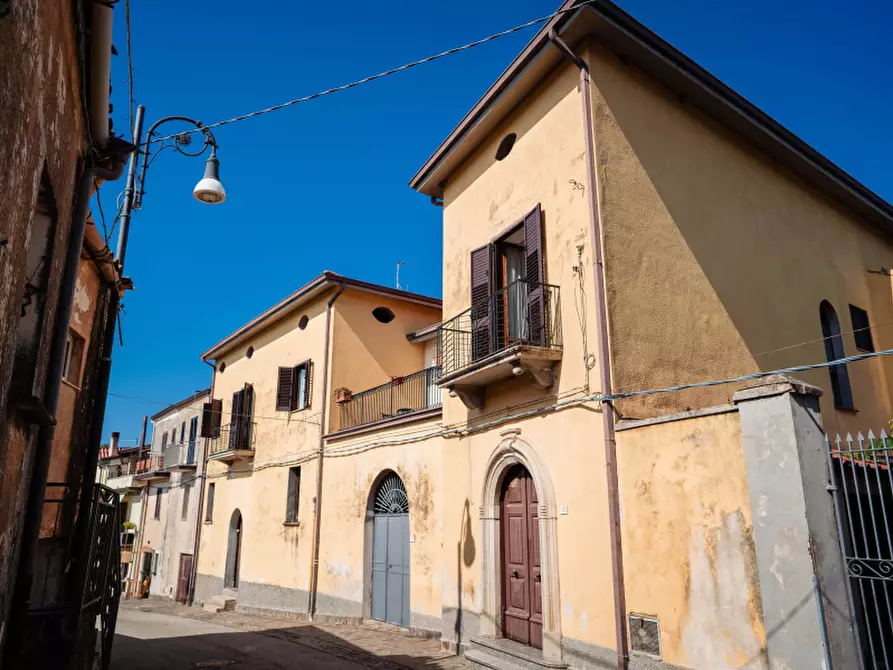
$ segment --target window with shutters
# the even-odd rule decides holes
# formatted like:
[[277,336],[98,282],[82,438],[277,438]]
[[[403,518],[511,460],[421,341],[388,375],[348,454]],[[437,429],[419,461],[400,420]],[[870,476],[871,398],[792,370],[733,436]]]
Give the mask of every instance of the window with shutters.
[[186,433],[186,420],[181,423],[180,433],[180,437],[179,442],[182,443],[185,441]]
[[213,518],[213,513],[215,490],[215,483],[209,483],[208,485],[205,514],[205,523],[211,523]]
[[293,367],[279,367],[278,372],[278,377],[276,401],[276,411],[287,411],[302,410],[309,407],[311,395],[311,372],[312,366],[310,360]]
[[154,519],[158,520],[161,518],[162,496],[163,491],[159,488],[160,489],[156,489],[155,503],[154,512]]
[[162,450],[164,450],[168,443],[168,436],[167,432],[166,432],[162,434],[162,445],[161,443]]
[[857,349],[866,352],[874,352],[875,350],[871,328],[867,311],[853,305],[849,306],[854,337]]
[[215,438],[219,437],[222,420],[222,400],[218,399],[213,399],[209,402],[203,404],[200,435],[204,438]]
[[288,483],[285,522],[287,524],[297,524],[299,520],[298,514],[299,510],[301,471],[301,467],[291,467],[288,472]]
[[254,398],[253,387],[249,384],[245,384],[243,389],[233,394],[229,440],[229,446],[230,450],[241,449],[250,449],[253,429],[253,406]]
[[189,501],[190,497],[190,493],[192,485],[191,482],[188,482],[183,485],[182,494],[181,521],[186,521],[188,517]]

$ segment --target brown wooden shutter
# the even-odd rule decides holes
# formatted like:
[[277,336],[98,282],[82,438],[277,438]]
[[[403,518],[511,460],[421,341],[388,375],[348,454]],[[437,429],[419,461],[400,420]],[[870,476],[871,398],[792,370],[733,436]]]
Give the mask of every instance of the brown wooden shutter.
[[472,251],[470,264],[471,270],[471,351],[472,361],[486,357],[492,350],[492,321],[491,317],[492,269],[493,245],[487,245]]
[[540,204],[524,218],[526,278],[528,293],[527,317],[528,325],[528,339],[530,343],[539,346],[546,346],[547,342],[546,329],[547,321],[544,302],[544,273],[542,253],[542,226]]
[[229,439],[229,446],[230,450],[242,448],[242,439],[243,427],[245,422],[243,413],[245,393],[244,389],[234,393],[233,392]]
[[297,380],[296,368],[292,367],[278,367],[278,382],[276,400],[276,411],[291,411],[295,409],[295,404]]
[[222,399],[212,399],[211,404],[211,433],[210,437],[216,438],[220,435],[222,420]]

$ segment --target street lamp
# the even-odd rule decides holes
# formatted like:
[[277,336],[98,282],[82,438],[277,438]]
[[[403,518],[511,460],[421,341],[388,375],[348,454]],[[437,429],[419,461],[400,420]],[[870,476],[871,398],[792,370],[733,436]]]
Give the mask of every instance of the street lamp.
[[[199,121],[185,116],[170,116],[159,120],[151,126],[143,143],[141,136],[145,106],[138,105],[134,121],[134,144],[137,148],[132,155],[129,166],[120,219],[120,229],[116,254],[119,271],[123,274],[123,269],[130,221],[133,209],[139,209],[144,195],[148,168],[162,150],[171,147],[183,155],[194,157],[202,155],[210,147],[210,155],[207,159],[203,178],[197,183],[193,191],[193,196],[201,202],[208,204],[220,204],[226,200],[225,190],[219,178],[219,161],[216,154],[218,145],[212,132]],[[187,149],[192,143],[192,132],[185,132],[160,139],[158,148],[150,156],[150,151],[157,129],[162,125],[171,121],[193,124],[203,135],[203,144],[195,151]],[[143,159],[139,177],[139,190],[136,189],[136,173],[139,160]],[[165,141],[169,139],[174,140],[170,145]]]

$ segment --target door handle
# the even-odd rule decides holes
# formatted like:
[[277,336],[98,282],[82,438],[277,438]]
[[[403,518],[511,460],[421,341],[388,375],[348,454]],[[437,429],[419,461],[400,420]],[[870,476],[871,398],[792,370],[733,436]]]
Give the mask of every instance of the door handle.
[[535,577],[535,581],[538,583],[542,582],[541,581],[541,574],[537,574]]
[[512,577],[517,578],[519,577],[519,572],[517,569],[513,569],[512,572]]

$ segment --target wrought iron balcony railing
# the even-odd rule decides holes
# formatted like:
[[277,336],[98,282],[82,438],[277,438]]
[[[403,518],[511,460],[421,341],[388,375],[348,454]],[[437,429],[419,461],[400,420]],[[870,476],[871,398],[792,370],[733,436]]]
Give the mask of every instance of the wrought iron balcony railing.
[[165,448],[163,454],[165,468],[192,467],[196,466],[196,461],[197,445],[196,441],[191,441],[171,445]]
[[255,428],[256,424],[251,421],[235,421],[220,427],[218,435],[211,439],[209,452],[212,457],[223,455],[229,452],[253,450]]
[[559,287],[545,284],[531,285],[525,280],[518,280],[483,299],[475,301],[470,308],[443,323],[440,330],[440,346],[443,375],[448,376],[518,346],[524,346],[556,350],[562,350],[562,340]]
[[351,399],[340,403],[340,429],[345,429],[438,407],[442,404],[441,391],[437,384],[441,376],[441,367],[432,367],[401,377],[396,377],[386,383],[353,395]]

